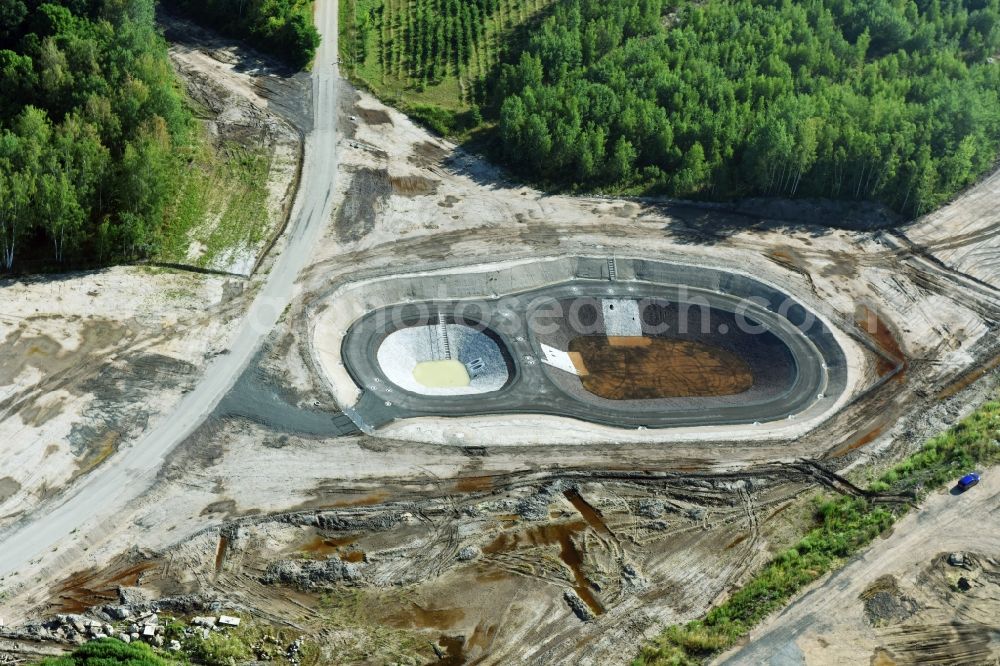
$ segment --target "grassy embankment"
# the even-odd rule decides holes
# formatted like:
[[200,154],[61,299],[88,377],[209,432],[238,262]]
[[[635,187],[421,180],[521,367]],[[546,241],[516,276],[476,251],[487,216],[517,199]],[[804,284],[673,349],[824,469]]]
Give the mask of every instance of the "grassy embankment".
[[[723,603],[710,610],[703,619],[669,627],[651,644],[643,648],[634,664],[677,665],[698,664],[733,645],[770,614],[784,606],[794,594],[826,573],[843,565],[849,557],[872,542],[906,512],[906,505],[889,508],[854,497],[841,497],[816,500],[815,526],[793,546],[781,553],[748,583]],[[1000,402],[994,401],[986,404],[950,430],[931,439],[918,452],[892,467],[869,486],[871,491],[895,493],[915,492],[918,497],[943,486],[976,467],[1000,463]]]
[[269,227],[268,196],[267,185],[271,162],[268,153],[234,143],[217,148],[202,138],[188,148],[189,156],[177,176],[176,192],[168,208],[155,261],[191,265],[203,268],[225,268],[216,265],[217,259],[246,251],[257,252]]

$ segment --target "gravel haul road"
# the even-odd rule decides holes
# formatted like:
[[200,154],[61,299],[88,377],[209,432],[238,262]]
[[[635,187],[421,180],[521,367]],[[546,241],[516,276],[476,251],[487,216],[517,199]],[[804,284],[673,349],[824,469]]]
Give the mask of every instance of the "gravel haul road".
[[217,357],[209,366],[199,384],[183,398],[172,413],[163,418],[135,444],[123,450],[80,482],[0,535],[0,576],[9,575],[52,549],[75,530],[84,535],[113,518],[152,485],[167,455],[204,421],[239,378],[290,301],[297,278],[319,240],[330,218],[331,194],[336,169],[337,5],[333,0],[319,0],[316,7],[316,21],[323,40],[316,57],[312,79],[314,127],[306,139],[302,179],[284,249],[271,270],[234,337],[228,352]]

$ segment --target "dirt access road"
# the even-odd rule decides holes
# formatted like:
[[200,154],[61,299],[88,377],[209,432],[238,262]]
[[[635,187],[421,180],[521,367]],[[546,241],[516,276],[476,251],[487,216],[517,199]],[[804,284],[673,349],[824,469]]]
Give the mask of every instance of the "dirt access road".
[[202,423],[238,379],[293,297],[295,283],[330,219],[331,194],[336,170],[337,4],[334,0],[317,2],[316,18],[323,40],[316,58],[313,75],[314,126],[306,140],[303,176],[284,249],[260,287],[259,293],[233,337],[228,352],[216,358],[195,388],[181,401],[174,412],[155,424],[141,440],[123,451],[51,503],[43,506],[0,536],[0,577],[8,575],[55,549],[59,542],[73,532],[100,534],[120,512],[151,486],[167,455]]
[[744,647],[722,656],[716,663],[729,664],[766,664],[783,665],[849,663],[867,663],[880,647],[876,631],[865,621],[861,594],[883,575],[906,576],[942,553],[958,551],[981,553],[996,558],[1000,551],[1000,467],[987,470],[980,485],[955,496],[950,490],[942,490],[929,497],[920,509],[912,512],[896,524],[891,536],[878,542],[845,567],[812,587],[782,612],[751,633]]

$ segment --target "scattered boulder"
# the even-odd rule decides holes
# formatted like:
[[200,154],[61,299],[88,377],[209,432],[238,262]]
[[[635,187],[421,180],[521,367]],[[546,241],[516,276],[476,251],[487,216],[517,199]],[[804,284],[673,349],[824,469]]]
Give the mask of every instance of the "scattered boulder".
[[559,479],[547,485],[537,492],[524,498],[517,502],[515,511],[518,515],[527,520],[547,520],[549,516],[549,507],[555,496],[562,493],[568,486],[563,480]]
[[115,619],[107,613],[101,609],[91,609],[89,612],[93,614],[96,618],[102,622],[111,622]]
[[339,515],[334,512],[323,512],[305,519],[295,516],[290,517],[285,520],[294,524],[309,524],[323,530],[334,531],[381,531],[392,528],[401,521],[401,515],[387,513],[363,517],[355,517]]
[[966,565],[967,561],[964,553],[958,552],[954,552],[949,554],[948,559],[948,563],[953,566],[959,567],[963,567]]
[[648,581],[632,563],[626,562],[622,567],[621,571],[622,589],[630,592],[634,594],[647,590],[650,586]]
[[268,566],[262,579],[265,584],[285,584],[297,586],[304,588],[314,588],[325,584],[341,582],[355,582],[361,579],[361,573],[357,565],[336,559],[330,559],[323,561],[312,561],[284,560],[275,562]]
[[121,605],[132,606],[138,606],[147,605],[152,602],[154,596],[152,591],[137,587],[123,587],[118,588],[119,601]]
[[128,606],[120,605],[122,606],[105,606],[105,612],[114,620],[119,621],[126,620],[132,617],[132,612]]
[[470,561],[478,558],[481,554],[481,550],[475,546],[466,546],[459,550],[457,557],[458,561]]
[[665,510],[663,502],[659,500],[649,499],[645,499],[639,501],[637,511],[640,516],[651,519],[658,519],[664,514]]
[[701,508],[697,507],[691,507],[686,512],[687,517],[691,520],[700,522],[703,518],[705,514],[705,510]]
[[157,610],[161,611],[167,611],[182,615],[191,615],[203,612],[207,610],[220,610],[222,606],[214,596],[210,596],[203,594],[191,594],[159,599],[156,603]]
[[564,598],[571,609],[579,619],[586,622],[594,619],[594,615],[590,608],[579,596],[574,590],[567,589],[564,593]]

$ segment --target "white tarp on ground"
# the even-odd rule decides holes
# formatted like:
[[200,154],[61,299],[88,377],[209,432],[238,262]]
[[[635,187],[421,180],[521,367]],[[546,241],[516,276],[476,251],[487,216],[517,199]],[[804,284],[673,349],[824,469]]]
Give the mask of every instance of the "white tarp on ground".
[[579,375],[579,372],[570,357],[568,352],[559,350],[543,343],[539,343],[544,355],[543,362],[551,366],[570,373],[574,375]]
[[643,335],[638,302],[630,299],[602,299],[603,316],[605,325],[605,334],[609,337],[637,337]]

